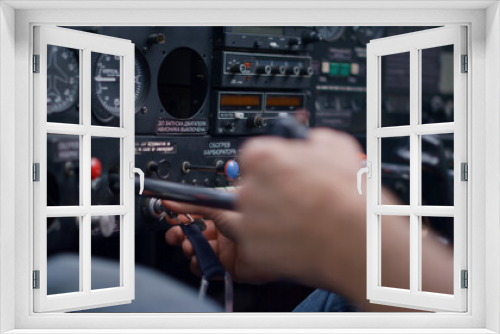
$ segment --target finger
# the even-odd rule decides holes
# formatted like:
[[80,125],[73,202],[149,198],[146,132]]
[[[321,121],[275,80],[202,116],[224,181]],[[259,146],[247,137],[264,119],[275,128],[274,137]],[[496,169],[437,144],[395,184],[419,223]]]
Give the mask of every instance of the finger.
[[166,222],[171,225],[179,225],[179,222],[184,224],[190,222],[190,220],[187,216],[183,215],[178,215],[177,217],[171,218],[166,215],[165,218]]
[[190,269],[194,274],[198,276],[202,276],[201,270],[199,268],[198,262],[196,256],[192,256],[190,262]]
[[[218,217],[213,221],[216,228],[216,233],[215,237],[217,238],[220,234],[234,241],[238,240],[240,232],[240,222],[242,218],[241,213],[237,212],[224,212],[224,214]],[[238,203],[235,205],[238,207]]]
[[193,215],[189,215],[191,218],[188,217],[188,214],[181,214],[177,215],[173,218],[171,218],[167,216],[165,216],[165,220],[166,220],[168,224],[173,225],[179,225],[179,223],[186,224],[187,224],[191,223],[194,219],[203,218],[202,216],[194,214]]
[[175,213],[181,213],[198,214],[204,217],[211,217],[216,216],[219,212],[224,210],[222,210],[189,204],[188,204],[167,200],[163,200],[162,203],[167,209]]
[[171,245],[175,246],[176,245],[180,245],[183,241],[185,237],[184,234],[179,226],[174,226],[169,229],[165,234],[165,239],[168,244]]
[[207,240],[216,239],[217,237],[217,230],[215,226],[215,223],[211,220],[204,220],[205,222],[206,229],[202,232],[205,237]]
[[186,237],[182,243],[182,248],[183,252],[187,258],[191,257],[195,255],[193,246],[189,240]]

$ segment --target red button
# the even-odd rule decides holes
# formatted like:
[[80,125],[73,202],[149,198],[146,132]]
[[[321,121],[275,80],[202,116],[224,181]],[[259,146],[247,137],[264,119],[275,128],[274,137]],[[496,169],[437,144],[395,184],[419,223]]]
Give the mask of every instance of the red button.
[[247,66],[245,67],[249,69],[250,67],[251,69],[251,63],[249,62],[245,62],[244,65]]
[[95,157],[92,157],[91,160],[91,180],[93,180],[101,176],[102,172],[102,165],[99,159]]

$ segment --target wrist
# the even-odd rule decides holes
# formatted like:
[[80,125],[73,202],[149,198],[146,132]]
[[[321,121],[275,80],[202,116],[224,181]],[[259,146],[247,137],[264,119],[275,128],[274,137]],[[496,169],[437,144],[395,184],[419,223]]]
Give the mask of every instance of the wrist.
[[335,205],[331,205],[327,217],[333,217],[334,221],[327,225],[331,229],[323,232],[320,237],[324,246],[321,252],[321,260],[315,263],[319,263],[318,274],[318,287],[338,293],[364,310],[372,306],[366,298],[366,198],[365,193],[361,196],[356,192],[339,199]]

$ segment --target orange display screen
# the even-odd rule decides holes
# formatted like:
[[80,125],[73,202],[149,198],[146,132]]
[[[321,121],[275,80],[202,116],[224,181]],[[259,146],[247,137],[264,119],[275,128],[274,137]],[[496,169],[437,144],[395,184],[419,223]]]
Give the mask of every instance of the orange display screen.
[[292,107],[299,108],[303,106],[303,101],[302,96],[288,95],[268,95],[266,98],[266,107]]
[[260,107],[261,99],[260,95],[244,94],[245,95],[231,94],[221,94],[220,99],[220,106],[224,108],[233,107],[244,107],[248,106],[255,107]]

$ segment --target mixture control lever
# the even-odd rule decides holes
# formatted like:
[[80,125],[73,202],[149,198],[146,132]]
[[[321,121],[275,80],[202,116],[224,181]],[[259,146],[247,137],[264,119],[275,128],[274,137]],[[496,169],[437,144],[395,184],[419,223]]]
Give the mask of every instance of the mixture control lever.
[[191,163],[187,161],[183,162],[182,169],[183,173],[188,174],[191,170],[195,170],[213,172],[224,175],[228,181],[234,181],[239,177],[240,171],[239,164],[235,160],[231,159],[225,163],[221,160],[217,160],[214,166],[196,165]]

